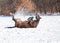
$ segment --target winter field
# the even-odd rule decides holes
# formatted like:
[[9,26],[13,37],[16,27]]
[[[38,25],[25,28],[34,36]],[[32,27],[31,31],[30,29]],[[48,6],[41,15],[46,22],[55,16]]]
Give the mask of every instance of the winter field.
[[[42,18],[39,23],[37,27],[38,28],[5,28],[8,27],[14,26],[14,22],[11,17],[1,17],[0,15],[0,43],[60,43],[60,16],[41,16]],[[22,17],[20,18],[23,20],[25,20],[25,18],[27,19],[29,17]]]

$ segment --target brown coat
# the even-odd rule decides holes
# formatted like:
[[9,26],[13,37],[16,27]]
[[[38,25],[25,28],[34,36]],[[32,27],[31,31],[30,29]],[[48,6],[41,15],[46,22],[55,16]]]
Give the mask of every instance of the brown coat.
[[15,19],[13,15],[13,20],[15,23],[15,27],[22,28],[32,28],[37,27],[38,24],[40,19],[42,18],[38,15],[34,18],[36,18],[36,20],[33,20],[33,17],[29,17],[28,20],[29,21],[22,21],[19,19]]

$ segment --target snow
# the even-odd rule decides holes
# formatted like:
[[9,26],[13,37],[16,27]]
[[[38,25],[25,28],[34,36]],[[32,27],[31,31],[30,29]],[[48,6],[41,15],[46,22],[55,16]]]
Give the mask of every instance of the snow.
[[[7,28],[5,27],[14,26],[14,22],[11,17],[0,17],[0,43],[60,43],[60,16],[41,16],[42,18],[39,23],[37,27],[38,28]],[[21,16],[22,20],[29,18],[27,17],[22,17]]]

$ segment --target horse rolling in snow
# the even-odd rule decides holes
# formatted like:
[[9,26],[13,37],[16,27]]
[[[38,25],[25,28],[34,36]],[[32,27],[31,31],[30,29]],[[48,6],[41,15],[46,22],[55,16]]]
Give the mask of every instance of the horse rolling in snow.
[[12,19],[15,23],[15,27],[22,28],[33,28],[37,27],[38,24],[41,18],[39,15],[35,15],[37,16],[35,18],[37,19],[33,20],[33,17],[30,17],[26,20],[28,21],[22,21],[21,19],[17,18],[18,19],[14,18],[14,16],[13,15]]

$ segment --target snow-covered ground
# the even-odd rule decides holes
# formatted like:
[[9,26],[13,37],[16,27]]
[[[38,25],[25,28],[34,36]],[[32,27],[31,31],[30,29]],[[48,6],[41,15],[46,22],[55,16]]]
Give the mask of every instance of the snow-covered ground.
[[[14,26],[14,20],[13,22],[11,17],[0,17],[0,43],[60,43],[60,16],[41,16],[42,18],[40,21],[38,26],[36,27],[38,28],[7,28],[5,27]],[[27,19],[26,17],[22,17],[22,21],[23,20],[26,18]]]

